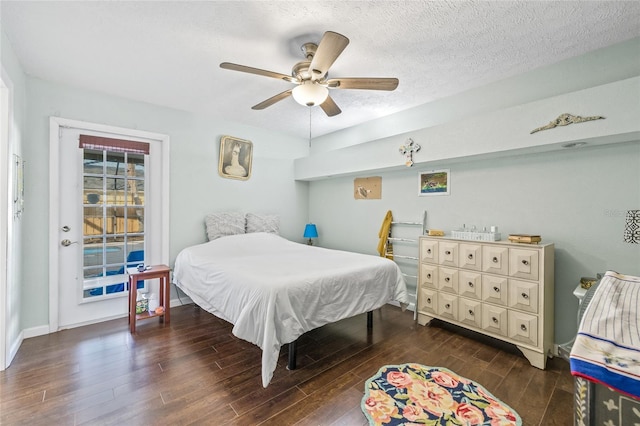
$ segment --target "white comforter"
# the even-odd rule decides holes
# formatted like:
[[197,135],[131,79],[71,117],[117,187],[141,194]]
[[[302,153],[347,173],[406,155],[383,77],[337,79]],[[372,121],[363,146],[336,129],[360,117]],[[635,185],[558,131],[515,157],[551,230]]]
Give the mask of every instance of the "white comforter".
[[262,350],[262,379],[264,388],[269,384],[275,370],[281,346],[294,341],[304,333],[317,327],[378,308],[392,300],[408,305],[408,296],[405,283],[399,268],[393,261],[381,257],[328,249],[295,243],[273,234],[253,233],[223,237],[203,244],[186,248],[177,255],[174,272],[174,282],[200,307],[233,324],[233,335],[258,345]]

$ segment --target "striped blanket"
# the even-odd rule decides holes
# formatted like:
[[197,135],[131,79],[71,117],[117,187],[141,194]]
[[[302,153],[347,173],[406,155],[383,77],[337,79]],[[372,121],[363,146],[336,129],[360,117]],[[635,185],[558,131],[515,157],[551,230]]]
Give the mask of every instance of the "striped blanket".
[[624,394],[640,399],[640,278],[608,271],[602,279],[591,301],[585,310],[570,356],[571,371],[574,376],[579,376],[591,381],[600,383]]

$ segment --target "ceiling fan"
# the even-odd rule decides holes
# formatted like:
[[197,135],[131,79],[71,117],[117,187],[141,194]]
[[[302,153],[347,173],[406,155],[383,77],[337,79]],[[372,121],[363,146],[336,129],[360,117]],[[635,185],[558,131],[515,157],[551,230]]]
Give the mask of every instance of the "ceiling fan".
[[220,64],[221,68],[269,77],[287,81],[296,85],[294,88],[287,90],[253,106],[253,110],[262,110],[282,100],[291,96],[300,104],[311,107],[319,105],[328,116],[334,116],[341,113],[340,109],[329,95],[329,89],[349,89],[382,90],[390,91],[395,90],[399,82],[397,78],[328,78],[328,70],[349,43],[349,38],[335,32],[326,31],[318,45],[311,42],[303,44],[302,50],[306,59],[295,64],[292,69],[291,75],[225,62]]

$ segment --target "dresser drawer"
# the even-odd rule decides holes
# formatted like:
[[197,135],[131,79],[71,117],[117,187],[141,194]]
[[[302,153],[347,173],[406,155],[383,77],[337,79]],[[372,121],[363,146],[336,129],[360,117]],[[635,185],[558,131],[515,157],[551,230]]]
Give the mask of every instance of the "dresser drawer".
[[471,327],[480,328],[482,327],[482,311],[483,307],[481,302],[479,300],[475,300],[463,298],[459,298],[458,301],[459,306],[458,315],[458,321],[461,323]]
[[501,275],[508,275],[509,267],[509,251],[507,247],[499,246],[482,246],[482,271],[484,272]]
[[509,249],[509,275],[513,277],[534,280],[538,280],[539,258],[539,253],[537,250],[517,249]]
[[455,267],[458,266],[458,253],[459,247],[457,242],[440,241],[438,244],[438,264],[445,266],[451,266]]
[[486,304],[484,304],[482,308],[482,328],[488,332],[489,332],[503,336],[507,336],[508,331],[507,327],[508,319],[507,309],[502,307]]
[[520,312],[508,310],[508,338],[534,346],[538,346],[538,318],[535,316]]
[[457,320],[458,308],[458,298],[457,296],[445,293],[441,293],[438,295],[437,306],[437,314],[443,318],[453,320]]
[[458,286],[459,272],[457,269],[438,267],[438,274],[437,287],[439,290],[451,293],[458,293]]
[[421,267],[420,276],[420,285],[423,287],[433,288],[437,288],[438,276],[438,267],[434,265],[426,264],[421,264],[420,269]]
[[459,254],[458,265],[460,268],[478,271],[482,271],[482,265],[481,261],[482,257],[482,245],[461,243],[459,246]]
[[433,240],[420,239],[420,249],[419,247],[420,254],[420,260],[423,262],[438,263],[438,242]]
[[434,290],[430,289],[422,288],[419,294],[419,312],[427,314],[437,314],[437,303],[438,293]]
[[482,300],[490,303],[507,306],[508,301],[508,278],[504,277],[489,275],[482,275]]
[[462,296],[480,300],[482,292],[482,277],[481,273],[465,271],[461,270],[459,273],[458,290],[458,294]]
[[534,313],[538,313],[538,304],[539,284],[532,282],[527,282],[513,279],[509,279],[508,302],[509,307]]

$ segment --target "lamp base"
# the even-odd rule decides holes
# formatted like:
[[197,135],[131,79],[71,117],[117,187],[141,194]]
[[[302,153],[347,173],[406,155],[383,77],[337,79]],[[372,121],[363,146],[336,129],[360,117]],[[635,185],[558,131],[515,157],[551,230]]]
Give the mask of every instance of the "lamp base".
[[313,245],[313,242],[311,238],[309,238],[307,242],[307,245]]

